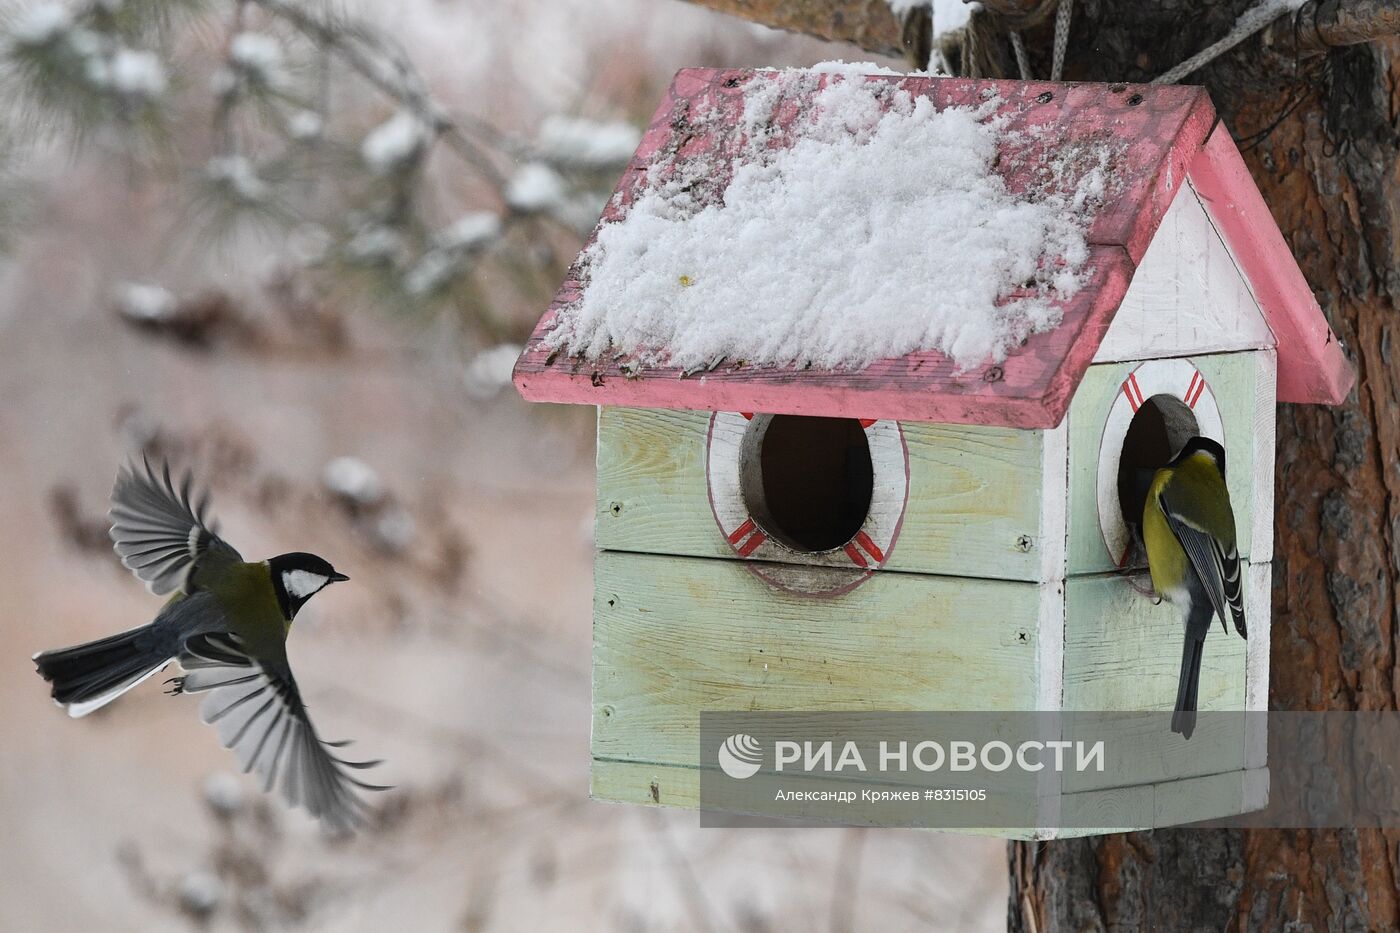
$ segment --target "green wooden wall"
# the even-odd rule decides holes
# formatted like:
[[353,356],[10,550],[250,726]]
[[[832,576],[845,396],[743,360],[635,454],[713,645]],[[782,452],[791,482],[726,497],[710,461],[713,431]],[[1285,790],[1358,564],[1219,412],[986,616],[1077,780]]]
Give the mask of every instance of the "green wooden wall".
[[[1118,574],[1072,577],[1066,584],[1063,709],[1085,711],[1172,710],[1175,703],[1184,637],[1180,610],[1164,602],[1155,602]],[[1123,735],[1115,738],[1141,750],[1134,755],[1136,783],[1147,784],[1245,768],[1244,722],[1242,717],[1204,717],[1189,741],[1173,734]],[[1197,706],[1201,710],[1245,710],[1246,674],[1246,642],[1231,629],[1226,633],[1217,622],[1205,641]],[[1111,785],[1103,774],[1066,774],[1065,792],[1097,789]],[[1255,637],[1266,637],[1266,626],[1254,627]]]
[[592,750],[595,758],[696,766],[700,710],[945,710],[1034,709],[1038,679],[1034,628],[1040,588],[1035,584],[894,573],[877,575],[845,596],[818,598],[788,594],[770,587],[737,561],[601,552],[596,565]]
[[[1041,492],[1041,432],[915,423],[902,425],[909,454],[909,497],[900,534],[885,570],[1022,580],[1039,580],[1041,564],[1038,546]],[[709,501],[706,474],[706,437],[710,413],[603,407],[598,422],[598,459],[597,544],[605,550],[738,559],[719,531]]]
[[[1108,363],[1091,366],[1079,386],[1068,412],[1070,457],[1069,526],[1067,557],[1069,574],[1113,572],[1115,557],[1108,554],[1099,525],[1096,483],[1100,445],[1107,414],[1120,393],[1122,383],[1138,363]],[[1190,358],[1207,380],[1217,400],[1226,437],[1227,481],[1236,518],[1238,548],[1241,556],[1249,556],[1253,511],[1253,476],[1255,400],[1258,354],[1252,351]]]
[[[1055,574],[1041,540],[1043,432],[910,423],[902,425],[909,454],[910,490],[901,533],[886,568],[843,596],[799,596],[760,580],[725,542],[711,511],[705,474],[708,413],[605,408],[599,414],[592,791],[599,798],[665,805],[696,806],[700,710],[938,710],[1035,709],[1042,692],[1077,710],[1171,710],[1183,645],[1179,611],[1139,593],[1114,569],[1100,532],[1095,484],[1104,419],[1133,363],[1091,366],[1069,410],[1063,654],[1038,645],[1042,576]],[[1235,800],[1265,772],[1245,770],[1244,737],[1234,725],[1204,721],[1192,739],[1124,736],[1121,741],[1142,743],[1140,786],[1109,787],[1093,774],[1065,776],[1065,803],[1102,808],[1107,821],[1124,794],[1151,794],[1165,826],[1194,814],[1189,796],[1208,786]],[[1237,353],[1193,358],[1216,395],[1226,435],[1230,485],[1242,557],[1250,555],[1258,365],[1256,354]],[[1206,641],[1199,705],[1203,711],[1245,708],[1246,642],[1216,625]],[[1252,628],[1267,646],[1267,620],[1252,620]],[[802,574],[851,574],[849,570],[807,567]],[[1227,801],[1218,815],[1244,807]]]

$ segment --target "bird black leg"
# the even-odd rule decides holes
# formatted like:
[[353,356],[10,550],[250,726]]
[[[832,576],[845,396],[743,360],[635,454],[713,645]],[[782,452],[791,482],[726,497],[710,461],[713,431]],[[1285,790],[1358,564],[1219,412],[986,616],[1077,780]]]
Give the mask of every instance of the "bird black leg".
[[164,692],[168,695],[174,696],[181,695],[184,691],[184,686],[185,676],[179,676],[167,679],[164,683],[171,686]]

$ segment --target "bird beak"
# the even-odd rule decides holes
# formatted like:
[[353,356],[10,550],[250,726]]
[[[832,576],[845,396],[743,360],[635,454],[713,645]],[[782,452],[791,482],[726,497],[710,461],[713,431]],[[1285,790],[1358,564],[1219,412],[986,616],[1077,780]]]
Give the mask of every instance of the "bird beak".
[[350,579],[348,576],[338,572],[332,574],[329,578],[330,582],[344,582]]

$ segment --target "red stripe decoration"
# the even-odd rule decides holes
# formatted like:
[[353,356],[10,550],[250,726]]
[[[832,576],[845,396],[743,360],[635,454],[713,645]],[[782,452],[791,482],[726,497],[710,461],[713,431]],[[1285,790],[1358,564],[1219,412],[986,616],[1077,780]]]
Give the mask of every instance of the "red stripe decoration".
[[1143,403],[1143,399],[1142,394],[1133,372],[1123,384],[1123,391],[1128,400],[1133,411],[1136,413]]
[[747,518],[735,531],[728,536],[728,541],[733,545],[737,545],[740,540],[756,529],[756,525],[752,518]]
[[1206,383],[1204,379],[1197,371],[1193,377],[1192,385],[1194,390],[1188,388],[1188,394],[1186,400],[1189,408],[1194,408],[1204,390]]
[[752,420],[755,415],[751,412],[741,412],[740,414],[747,420]]
[[739,548],[737,553],[743,557],[747,557],[753,553],[766,539],[766,535],[761,531],[757,531]]
[[746,557],[753,553],[766,539],[766,534],[760,530],[753,519],[749,517],[733,532],[726,537],[729,543],[737,548],[737,553],[741,556]]
[[884,561],[884,555],[882,551],[863,529],[856,534],[854,541],[878,563]]
[[874,424],[875,424],[878,419],[859,419],[859,424],[862,429],[867,429]]
[[848,543],[844,546],[844,550],[848,557],[860,568],[867,568],[868,564],[864,557],[853,543]]

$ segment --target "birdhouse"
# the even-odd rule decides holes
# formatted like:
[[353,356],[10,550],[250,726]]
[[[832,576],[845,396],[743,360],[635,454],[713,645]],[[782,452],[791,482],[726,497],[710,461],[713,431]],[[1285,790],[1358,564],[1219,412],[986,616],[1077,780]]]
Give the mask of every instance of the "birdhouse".
[[[1353,372],[1205,90],[1196,87],[987,81],[903,76],[695,69],[679,72],[591,238],[516,364],[514,382],[525,399],[598,406],[591,794],[605,800],[695,807],[699,783],[699,714],[706,710],[1171,710],[1176,696],[1183,630],[1181,611],[1155,598],[1135,536],[1146,492],[1135,478],[1165,464],[1189,437],[1202,434],[1223,444],[1245,583],[1249,639],[1213,632],[1206,640],[1198,700],[1201,711],[1267,709],[1276,402],[1339,404],[1352,387]],[[1095,775],[1069,775],[1055,792],[1082,802],[1131,792],[1147,802],[1159,826],[1255,810],[1268,794],[1262,734],[1212,736],[1202,729],[1190,743],[1230,742],[1219,755],[1167,754],[1151,783],[1106,788]],[[1226,790],[1210,813],[1195,807],[1203,787]]]

